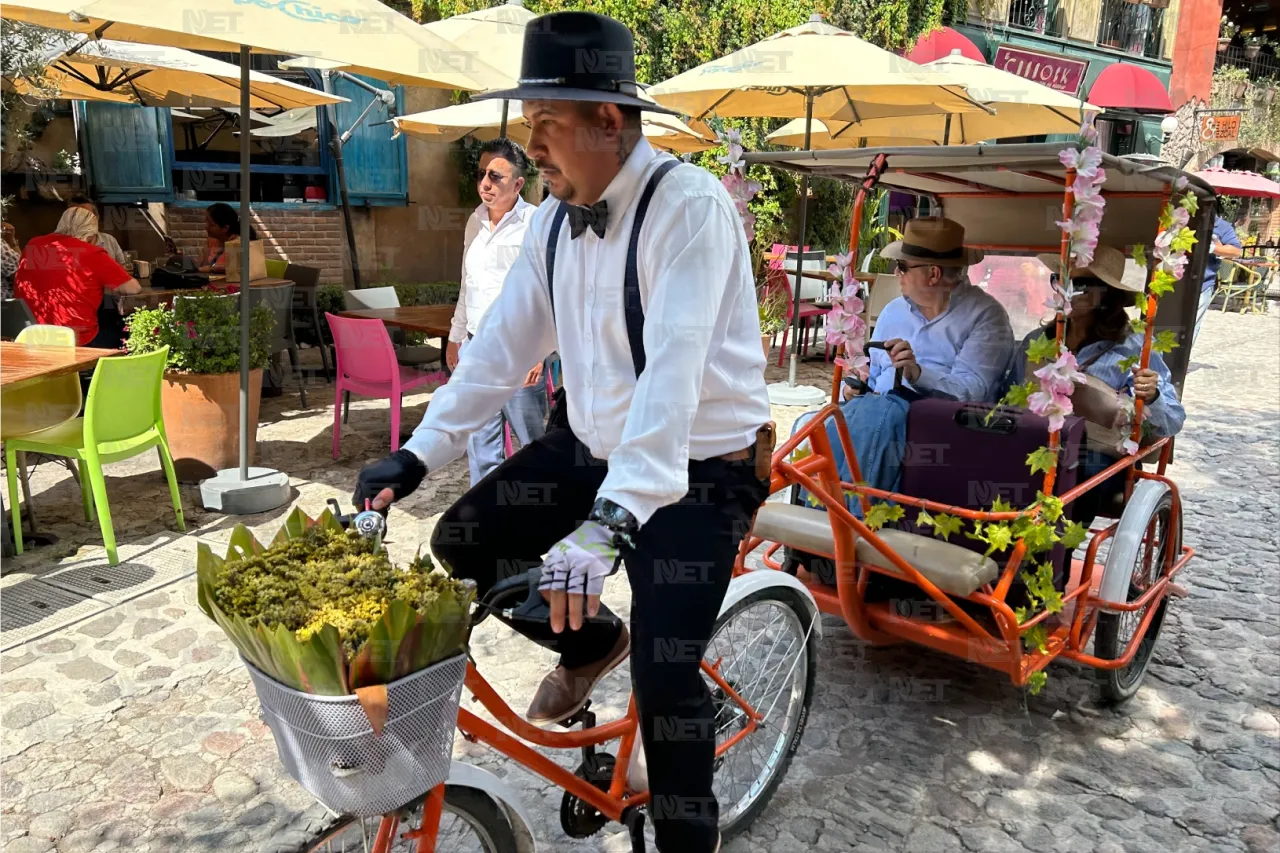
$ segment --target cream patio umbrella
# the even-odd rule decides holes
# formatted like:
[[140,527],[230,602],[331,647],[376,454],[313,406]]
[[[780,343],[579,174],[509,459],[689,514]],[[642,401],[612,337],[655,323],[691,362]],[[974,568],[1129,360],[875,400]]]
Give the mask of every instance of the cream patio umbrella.
[[[123,42],[103,39],[84,43],[50,56],[39,91],[34,90],[21,78],[14,81],[16,90],[25,94],[61,99],[127,103],[158,107],[183,107],[232,106],[240,104],[241,72],[237,66],[179,48]],[[272,109],[286,110],[335,103],[345,99],[259,72],[249,71],[250,108],[259,110]]]
[[[398,131],[427,141],[452,142],[469,134],[483,141],[504,135],[500,129],[507,103],[515,115],[507,125],[505,135],[523,144],[528,144],[529,128],[522,114],[522,102],[516,101],[481,100],[422,112],[391,119]],[[641,111],[642,133],[655,146],[677,153],[689,153],[710,149],[718,144],[698,134],[678,118],[664,113]]]
[[[460,48],[484,56],[489,63],[510,79],[509,85],[514,85],[519,78],[525,28],[527,23],[536,16],[524,8],[522,0],[509,0],[504,4],[473,12],[454,16],[426,24],[424,28],[446,39]],[[505,135],[509,109],[507,100],[501,103],[501,117],[498,135]],[[513,106],[514,112],[519,113],[519,106]]]
[[[962,85],[944,73],[928,69],[864,41],[852,33],[830,25],[816,13],[804,24],[780,32],[745,48],[692,69],[651,87],[649,94],[662,105],[681,111],[699,122],[712,114],[728,117],[805,117],[805,147],[809,148],[809,129],[814,118],[827,119],[847,111],[852,119],[865,120],[901,116],[973,112],[986,110],[968,94]],[[818,402],[826,396],[820,389],[794,384],[800,344],[800,287],[794,293],[795,342],[787,384],[770,386],[771,399],[779,404],[802,405]],[[807,204],[800,204],[798,245],[804,246]],[[807,175],[801,175],[800,199],[807,198]]]
[[[971,97],[993,109],[994,113],[980,112],[855,120],[843,110],[836,115],[843,120],[830,119],[825,122],[824,132],[814,134],[808,147],[820,149],[928,144],[963,145],[1009,137],[1075,133],[1080,128],[1083,112],[1100,112],[1100,108],[1067,94],[958,54],[953,54],[925,64],[920,67],[941,71],[963,84]],[[804,121],[793,121],[768,136],[768,141],[779,146],[800,147],[803,143]]]
[[[855,123],[815,119],[811,122],[809,148],[814,150],[859,147],[878,147],[920,145],[934,145],[939,144],[926,138],[886,137],[866,137],[851,129],[856,127]],[[766,137],[768,143],[781,147],[804,148],[805,119],[794,119]],[[914,119],[899,119],[893,121],[906,121]]]
[[[307,56],[341,63],[351,71],[402,84],[477,91],[504,85],[507,78],[474,54],[468,53],[375,0],[344,0],[325,3],[230,0],[13,0],[4,4],[3,17],[63,31],[78,32],[97,40],[109,33],[111,39],[211,51],[239,50],[240,110],[247,114],[251,108],[250,51]],[[200,485],[204,507],[235,514],[261,513],[289,502],[289,475],[266,468],[249,468],[249,300],[251,199],[249,166],[251,133],[240,134],[241,240],[243,244],[240,301],[241,328],[240,351],[239,468],[225,470]]]

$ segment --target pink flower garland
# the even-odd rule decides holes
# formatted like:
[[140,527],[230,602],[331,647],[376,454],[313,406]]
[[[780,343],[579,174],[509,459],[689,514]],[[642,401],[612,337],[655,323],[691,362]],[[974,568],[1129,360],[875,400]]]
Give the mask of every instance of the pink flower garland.
[[828,271],[837,278],[828,289],[832,307],[826,318],[826,342],[837,348],[844,347],[844,355],[837,356],[836,363],[844,370],[857,375],[863,380],[867,378],[869,361],[863,351],[867,327],[862,315],[866,305],[860,295],[860,285],[851,268],[853,253],[836,255],[836,262],[828,267]]
[[[1093,124],[1095,114],[1089,113],[1081,127],[1079,148],[1062,150],[1058,158],[1063,166],[1076,172],[1071,188],[1073,196],[1073,212],[1068,220],[1055,222],[1070,239],[1069,258],[1071,268],[1088,266],[1092,262],[1098,242],[1105,206],[1102,187],[1106,179],[1106,171],[1101,166],[1103,153],[1098,145],[1098,133]],[[1070,397],[1076,383],[1085,382],[1085,375],[1079,371],[1075,357],[1060,344],[1057,360],[1032,374],[1039,380],[1040,389],[1027,397],[1028,408],[1035,414],[1048,418],[1051,431],[1060,430],[1073,410]],[[1063,287],[1055,289],[1052,307],[1057,311],[1069,311],[1072,292],[1068,270],[1063,272]]]
[[729,170],[721,179],[722,184],[728,192],[741,219],[747,239],[749,243],[754,239],[755,216],[749,211],[749,202],[763,189],[760,183],[749,180],[746,176],[746,164],[742,158],[743,150],[740,131],[735,128],[717,132],[717,138],[726,148],[726,154],[717,156],[717,161],[728,166]]

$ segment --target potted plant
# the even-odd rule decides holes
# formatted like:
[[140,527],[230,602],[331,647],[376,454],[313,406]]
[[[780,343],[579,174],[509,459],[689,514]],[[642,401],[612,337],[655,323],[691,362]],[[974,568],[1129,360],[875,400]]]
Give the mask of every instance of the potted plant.
[[1260,33],[1256,33],[1248,37],[1244,50],[1245,58],[1251,60],[1257,57],[1261,49],[1267,42],[1267,38]]
[[1238,25],[1234,24],[1226,15],[1223,15],[1220,22],[1220,29],[1218,41],[1218,52],[1225,52],[1233,38],[1238,31]]
[[[191,484],[212,476],[219,471],[239,464],[239,401],[240,333],[238,300],[212,291],[199,291],[175,300],[175,306],[138,310],[129,317],[127,350],[136,355],[169,346],[169,354],[161,392],[162,413],[179,481]],[[270,308],[262,304],[254,308],[250,320],[250,369],[249,458],[253,460],[262,383],[262,372],[267,363],[275,321]]]
[[758,312],[762,346],[767,364],[773,340],[776,335],[785,329],[787,312],[786,295],[784,290],[765,286],[761,291],[758,303]]

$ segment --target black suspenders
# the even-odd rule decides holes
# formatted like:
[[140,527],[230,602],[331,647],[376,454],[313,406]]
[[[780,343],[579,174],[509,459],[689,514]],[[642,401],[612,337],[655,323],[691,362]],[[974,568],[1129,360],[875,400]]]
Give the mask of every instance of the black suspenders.
[[[659,165],[649,179],[638,203],[628,245],[624,278],[624,302],[627,333],[635,371],[637,379],[643,371],[646,363],[643,341],[644,319],[638,273],[638,253],[640,233],[649,205],[658,185],[665,175],[681,161],[670,159]],[[561,201],[553,215],[546,252],[546,270],[553,321],[554,323],[554,280],[555,260],[560,233],[567,211],[567,205]]]

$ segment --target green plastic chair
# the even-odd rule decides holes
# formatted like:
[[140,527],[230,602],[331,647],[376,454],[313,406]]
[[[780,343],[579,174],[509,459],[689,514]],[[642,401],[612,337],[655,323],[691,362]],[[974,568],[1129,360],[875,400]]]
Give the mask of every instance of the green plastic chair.
[[266,259],[265,262],[266,273],[267,277],[281,279],[285,278],[285,274],[288,266],[288,261],[275,259]]
[[[15,552],[21,554],[23,549],[17,499],[16,456],[18,452],[37,452],[78,460],[81,464],[81,490],[86,518],[92,520],[96,508],[109,563],[116,566],[119,562],[102,468],[103,464],[130,458],[158,446],[176,516],[178,531],[186,531],[177,481],[164,427],[160,401],[161,383],[168,352],[167,347],[154,353],[106,358],[98,362],[91,382],[84,416],[42,431],[10,439],[5,444],[7,486],[13,518]],[[84,483],[86,478],[90,483],[92,498]]]

